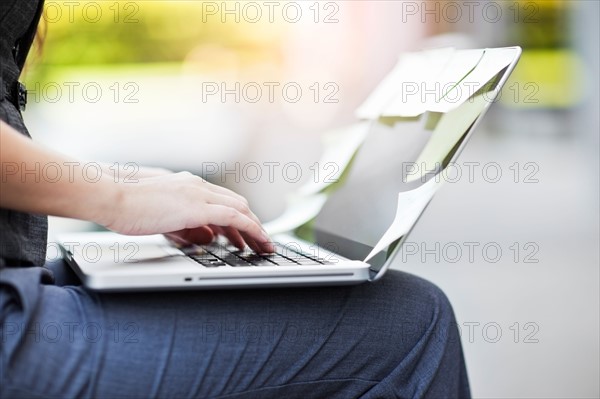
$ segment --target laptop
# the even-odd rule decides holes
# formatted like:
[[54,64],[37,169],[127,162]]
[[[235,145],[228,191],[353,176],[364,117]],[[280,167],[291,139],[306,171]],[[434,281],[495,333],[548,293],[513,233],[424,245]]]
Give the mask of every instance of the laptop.
[[[125,236],[110,232],[87,232],[59,235],[57,241],[65,259],[87,288],[100,291],[126,291],[344,285],[377,281],[385,274],[433,196],[435,184],[448,166],[455,162],[517,64],[522,50],[518,47],[496,49],[431,51],[411,54],[400,62],[357,112],[359,117],[367,120],[367,132],[338,182],[316,193],[324,199],[310,217],[289,230],[272,235],[276,250],[274,254],[257,254],[248,249],[238,250],[221,237],[210,245],[181,247],[161,235],[143,236]],[[403,89],[417,87],[414,82],[421,84],[446,83],[442,96],[433,102],[429,99],[405,100]],[[414,169],[405,166],[414,165],[449,137],[455,137],[446,153],[436,162],[428,160],[434,167],[414,178]],[[455,104],[449,103],[451,91],[468,82],[474,93],[453,95]],[[434,65],[438,70],[425,77],[419,76],[418,62]],[[472,99],[477,94],[486,98],[472,118],[466,118],[473,110]],[[463,122],[453,125],[443,119],[451,117]],[[404,207],[402,197],[411,199]],[[405,207],[411,213],[402,214]]]

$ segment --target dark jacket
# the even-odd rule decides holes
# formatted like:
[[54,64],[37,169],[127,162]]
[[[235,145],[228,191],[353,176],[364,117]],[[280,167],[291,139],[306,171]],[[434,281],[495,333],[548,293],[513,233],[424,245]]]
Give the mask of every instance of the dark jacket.
[[[24,135],[30,137],[23,121],[18,102],[18,80],[34,38],[43,7],[43,0],[1,0],[0,5],[0,119],[8,124]],[[47,233],[47,217],[43,216],[9,210],[0,208],[0,267],[43,265],[45,260]]]

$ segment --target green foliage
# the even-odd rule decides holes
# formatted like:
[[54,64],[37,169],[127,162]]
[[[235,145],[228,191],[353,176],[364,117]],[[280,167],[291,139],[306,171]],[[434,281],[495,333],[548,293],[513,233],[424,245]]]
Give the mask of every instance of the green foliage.
[[54,70],[67,67],[90,66],[108,66],[120,64],[159,63],[182,63],[195,49],[208,44],[235,53],[242,65],[260,57],[277,57],[276,41],[279,35],[269,33],[279,28],[275,26],[258,28],[257,34],[257,26],[230,18],[224,22],[217,16],[209,17],[203,14],[202,2],[198,1],[107,1],[47,2],[42,23],[48,29],[42,55],[31,64],[30,73],[39,78],[47,77]]

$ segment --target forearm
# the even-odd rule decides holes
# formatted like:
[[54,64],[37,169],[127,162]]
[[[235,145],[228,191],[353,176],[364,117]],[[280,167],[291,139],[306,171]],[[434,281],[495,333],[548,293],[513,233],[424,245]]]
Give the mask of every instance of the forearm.
[[84,164],[38,145],[20,134],[4,122],[0,120],[0,160],[1,168],[0,191],[0,207],[27,212],[89,220],[103,224],[110,219],[110,213],[121,196],[121,187],[96,164]]
[[27,212],[74,218],[96,222],[118,233],[131,235],[168,234],[175,235],[190,243],[208,243],[214,236],[214,230],[219,234],[224,234],[241,250],[246,242],[255,252],[272,252],[273,248],[257,217],[251,212],[245,199],[227,189],[213,185],[187,172],[163,175],[127,182],[111,173],[107,175],[100,164],[94,162],[82,163],[40,146],[20,134],[0,120],[0,207]]
[[99,164],[102,169],[103,174],[110,177],[115,181],[127,183],[134,183],[141,179],[172,174],[173,172],[167,169],[158,167],[139,166],[137,163],[133,162],[119,163],[120,162],[108,163],[100,162]]

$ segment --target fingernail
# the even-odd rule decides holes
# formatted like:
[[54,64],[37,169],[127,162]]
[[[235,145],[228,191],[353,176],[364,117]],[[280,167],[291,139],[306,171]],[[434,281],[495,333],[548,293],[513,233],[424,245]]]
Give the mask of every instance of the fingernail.
[[270,253],[274,252],[274,245],[269,241],[265,241],[263,248],[267,250],[266,251]]
[[271,240],[267,233],[263,230],[262,233],[262,237],[261,237],[263,242],[270,242]]

